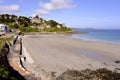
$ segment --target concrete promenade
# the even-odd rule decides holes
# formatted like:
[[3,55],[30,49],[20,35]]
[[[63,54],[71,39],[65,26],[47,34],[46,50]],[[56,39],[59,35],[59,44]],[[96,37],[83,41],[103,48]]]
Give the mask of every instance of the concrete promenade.
[[20,39],[17,39],[16,43],[14,45],[13,43],[11,47],[10,45],[10,51],[8,55],[8,60],[11,67],[21,75],[24,77],[25,77],[25,79],[29,80],[33,80],[35,79],[31,77],[33,77],[31,72],[29,71],[23,66],[21,58],[22,59],[23,58],[21,54],[20,56],[21,48],[22,48],[20,44],[21,40],[20,42]]

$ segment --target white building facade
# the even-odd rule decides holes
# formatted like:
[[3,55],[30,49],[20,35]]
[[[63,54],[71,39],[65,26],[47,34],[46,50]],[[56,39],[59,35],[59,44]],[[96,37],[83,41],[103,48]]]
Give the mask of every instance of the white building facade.
[[8,30],[10,30],[8,26],[3,24],[0,24],[0,35],[5,34],[8,32],[10,31]]

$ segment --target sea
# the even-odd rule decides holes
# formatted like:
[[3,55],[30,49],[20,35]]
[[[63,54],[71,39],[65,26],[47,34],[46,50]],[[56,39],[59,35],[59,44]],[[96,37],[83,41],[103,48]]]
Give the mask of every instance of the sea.
[[88,41],[102,42],[116,44],[120,45],[120,29],[82,29],[77,28],[73,29],[73,31],[80,32],[85,32],[85,34],[74,34],[70,35],[74,38],[77,38]]

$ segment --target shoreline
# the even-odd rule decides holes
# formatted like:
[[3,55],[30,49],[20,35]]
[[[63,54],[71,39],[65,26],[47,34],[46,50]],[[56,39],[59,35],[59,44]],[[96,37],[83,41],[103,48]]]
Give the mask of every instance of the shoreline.
[[62,31],[64,32],[33,32],[25,33],[25,35],[34,35],[47,34],[84,34],[88,32],[83,32],[71,31],[64,31],[66,32]]
[[105,40],[91,39],[87,38],[89,39],[85,39],[77,37],[70,36],[71,38],[78,39],[82,41],[90,42],[101,43],[108,44],[109,46],[109,44],[113,45],[120,46],[120,43],[116,42],[109,41]]
[[58,34],[70,36],[72,38],[79,39],[83,41],[97,42],[101,43],[110,44],[116,45],[120,46],[120,43],[113,41],[104,40],[100,39],[97,39],[93,38],[95,39],[85,38],[80,38],[72,35],[83,34],[87,34],[89,32],[85,32],[73,31],[67,31],[65,32],[35,32],[23,33],[26,35],[43,35],[47,34],[45,35],[50,34]]
[[[119,47],[120,49],[120,46],[115,45],[111,44],[100,43],[98,42],[85,41],[78,39],[72,38],[69,36],[68,36],[61,34],[49,34],[49,35],[44,34],[42,35],[25,35],[24,41],[25,43],[25,47],[27,48],[28,52],[31,56],[34,61],[34,63],[37,69],[39,69],[39,67],[46,73],[52,72],[50,71],[56,72],[56,75],[60,75],[60,74],[68,69],[73,70],[71,69],[80,70],[88,68],[91,69],[105,68],[109,69],[113,71],[116,69],[114,68],[119,68],[120,66],[120,64],[115,63],[115,61],[119,60],[120,56],[119,51],[120,53]],[[35,43],[31,43],[31,41],[33,42]],[[38,42],[40,43],[37,43]]]

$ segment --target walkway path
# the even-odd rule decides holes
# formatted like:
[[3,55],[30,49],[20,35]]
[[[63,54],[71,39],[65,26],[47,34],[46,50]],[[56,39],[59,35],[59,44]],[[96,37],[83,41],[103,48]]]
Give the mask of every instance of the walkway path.
[[11,46],[10,47],[10,51],[8,55],[8,59],[10,66],[15,70],[19,72],[17,73],[19,73],[23,76],[28,80],[34,80],[34,79],[31,72],[22,67],[21,63],[20,62],[21,58],[20,53],[21,44],[20,46],[20,40],[19,39],[15,42],[17,43]]

